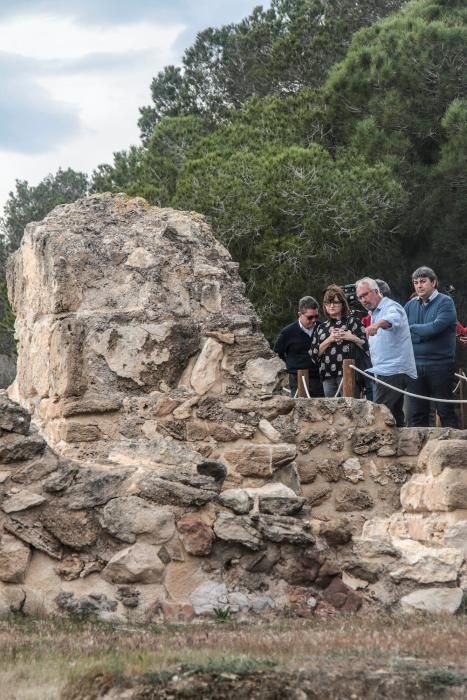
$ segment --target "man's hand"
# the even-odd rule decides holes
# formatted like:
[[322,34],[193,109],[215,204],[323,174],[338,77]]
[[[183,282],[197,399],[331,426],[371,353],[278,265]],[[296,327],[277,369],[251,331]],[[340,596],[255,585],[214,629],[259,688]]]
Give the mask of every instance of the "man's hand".
[[364,329],[367,337],[376,335],[380,327],[378,324],[372,324]]
[[384,319],[381,319],[375,323],[368,326],[365,330],[367,336],[375,336],[380,328],[385,329],[391,328],[392,324],[388,321]]

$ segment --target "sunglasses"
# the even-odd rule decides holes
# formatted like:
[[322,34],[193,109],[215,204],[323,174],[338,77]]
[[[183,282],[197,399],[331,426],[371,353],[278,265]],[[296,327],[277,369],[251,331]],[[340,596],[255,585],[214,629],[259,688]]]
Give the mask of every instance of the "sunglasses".
[[310,321],[311,320],[316,320],[320,317],[319,316],[318,314],[314,315],[306,315],[305,318]]

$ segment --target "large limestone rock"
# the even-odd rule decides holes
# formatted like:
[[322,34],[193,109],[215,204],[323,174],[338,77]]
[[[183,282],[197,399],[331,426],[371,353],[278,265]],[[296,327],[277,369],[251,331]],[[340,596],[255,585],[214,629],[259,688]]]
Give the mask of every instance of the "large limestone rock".
[[0,580],[4,582],[17,583],[21,583],[24,581],[31,555],[30,547],[26,545],[14,536],[5,533],[1,536],[0,545]]
[[427,547],[419,543],[408,540],[395,541],[396,547],[402,557],[391,572],[391,577],[395,580],[409,579],[421,583],[436,583],[456,581],[463,561],[463,555],[459,550],[452,548]]
[[171,539],[175,531],[175,520],[174,515],[169,509],[157,507],[142,499],[137,496],[129,496],[113,499],[106,504],[102,511],[100,522],[103,528],[119,540],[130,543],[134,543],[139,535],[144,535],[154,544],[160,544]]
[[[273,354],[258,329],[258,321],[250,304],[245,299],[237,267],[224,247],[216,241],[202,216],[151,207],[142,199],[130,199],[125,196],[96,195],[70,205],[59,206],[41,223],[28,225],[21,246],[10,261],[8,275],[10,297],[16,316],[16,333],[19,341],[17,382],[11,393],[38,418],[50,444],[96,442],[111,438],[144,436],[144,424],[154,419],[154,407],[161,394],[180,386],[186,397],[243,392],[248,385],[257,388],[252,362],[269,361],[266,385],[275,386],[283,365]],[[144,397],[139,406],[141,415],[134,421],[134,402],[124,401],[128,395]]]
[[425,472],[430,476],[437,477],[446,467],[467,470],[467,445],[464,440],[454,439],[449,440],[432,440],[428,441],[418,458],[418,468],[420,472]]
[[162,580],[164,569],[164,565],[158,555],[159,550],[154,546],[141,543],[137,543],[129,547],[118,552],[108,563],[102,574],[103,578],[114,583],[157,583]]
[[467,470],[448,468],[436,476],[417,474],[406,484],[401,488],[401,502],[405,511],[415,512],[438,511],[448,511],[456,509],[467,509]]
[[417,610],[438,614],[455,614],[460,607],[463,599],[463,594],[461,588],[448,588],[434,587],[432,588],[426,588],[417,590],[403,597],[400,602],[403,610],[409,612]]

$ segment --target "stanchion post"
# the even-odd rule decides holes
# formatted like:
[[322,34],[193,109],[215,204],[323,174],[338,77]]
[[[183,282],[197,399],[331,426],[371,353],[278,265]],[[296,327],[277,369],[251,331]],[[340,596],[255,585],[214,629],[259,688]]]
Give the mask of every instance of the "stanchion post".
[[[461,403],[460,406],[460,425],[461,429],[466,429],[465,418],[465,404]],[[465,387],[464,380],[461,379],[459,385],[459,397],[462,402],[465,398],[464,385]],[[464,374],[463,369],[459,369],[459,374]]]
[[350,359],[343,359],[343,384],[342,391],[344,397],[350,397],[354,398],[356,395],[356,380],[355,371],[350,366],[355,362]]
[[304,385],[303,378],[305,379],[306,385],[308,388],[309,384],[309,370],[307,369],[297,370],[297,380],[298,384],[297,389],[297,398],[306,398],[307,396]]

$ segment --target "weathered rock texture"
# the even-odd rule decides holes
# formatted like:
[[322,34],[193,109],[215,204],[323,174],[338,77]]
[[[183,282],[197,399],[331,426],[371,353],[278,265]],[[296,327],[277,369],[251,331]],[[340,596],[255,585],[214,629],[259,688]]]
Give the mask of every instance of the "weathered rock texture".
[[28,225],[22,245],[9,264],[9,293],[16,313],[19,350],[17,379],[7,395],[0,395],[0,577],[5,610],[40,611],[98,615],[106,619],[148,620],[159,617],[183,619],[225,608],[237,613],[290,609],[304,617],[330,610],[353,611],[371,600],[393,605],[404,596],[404,608],[421,607],[419,589],[429,589],[427,609],[452,609],[462,599],[467,505],[462,433],[453,441],[447,431],[397,430],[387,409],[362,400],[293,400],[279,393],[283,367],[259,332],[257,318],[245,297],[236,266],[200,216],[149,207],[143,200],[101,194],[54,210],[42,223]]

